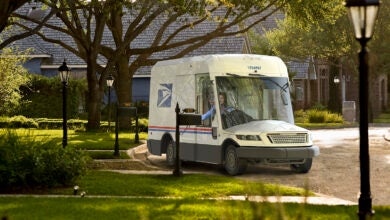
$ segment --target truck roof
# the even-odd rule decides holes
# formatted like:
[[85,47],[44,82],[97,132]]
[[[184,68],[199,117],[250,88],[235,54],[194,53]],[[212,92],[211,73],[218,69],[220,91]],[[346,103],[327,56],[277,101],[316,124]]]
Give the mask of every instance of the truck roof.
[[249,54],[215,54],[211,55],[206,55],[162,61],[155,64],[152,69],[152,76],[155,74],[183,74],[208,73],[218,75],[224,75],[228,73],[240,75],[246,75],[253,73],[267,76],[282,77],[288,77],[287,67],[279,57],[273,56]]

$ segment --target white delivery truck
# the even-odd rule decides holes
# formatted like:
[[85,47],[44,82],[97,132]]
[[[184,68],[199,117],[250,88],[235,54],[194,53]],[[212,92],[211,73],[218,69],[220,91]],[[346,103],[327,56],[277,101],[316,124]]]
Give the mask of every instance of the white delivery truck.
[[299,173],[305,173],[310,170],[312,163],[312,158],[319,155],[319,148],[313,145],[310,131],[294,125],[294,121],[289,89],[289,80],[286,66],[280,58],[272,56],[243,54],[227,54],[223,55],[209,55],[163,61],[159,62],[152,68],[151,75],[148,138],[147,145],[150,153],[156,155],[166,154],[167,163],[173,165],[176,157],[175,142],[175,135],[176,121],[175,108],[177,103],[186,112],[193,112],[197,114],[202,114],[202,125],[180,126],[180,159],[184,161],[193,161],[223,165],[228,174],[236,175],[245,171],[248,162],[256,162],[270,164],[286,164]]

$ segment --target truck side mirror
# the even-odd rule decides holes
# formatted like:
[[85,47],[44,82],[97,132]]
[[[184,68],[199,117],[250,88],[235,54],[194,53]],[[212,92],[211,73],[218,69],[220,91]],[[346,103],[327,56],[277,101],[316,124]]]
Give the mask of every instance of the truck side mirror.
[[281,91],[281,98],[284,105],[288,105],[289,104],[287,94],[285,92]]

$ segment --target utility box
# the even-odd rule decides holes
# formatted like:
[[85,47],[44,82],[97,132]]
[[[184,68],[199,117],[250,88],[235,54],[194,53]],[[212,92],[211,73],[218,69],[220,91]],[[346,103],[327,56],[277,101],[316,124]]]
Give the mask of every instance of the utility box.
[[354,123],[356,120],[356,108],[355,101],[344,101],[342,107],[342,112],[344,120]]

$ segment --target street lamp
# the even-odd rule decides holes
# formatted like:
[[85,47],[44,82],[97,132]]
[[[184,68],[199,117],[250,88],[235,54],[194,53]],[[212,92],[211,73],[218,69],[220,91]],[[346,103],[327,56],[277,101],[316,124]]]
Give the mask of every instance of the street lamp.
[[361,176],[360,178],[361,184],[359,202],[359,219],[365,219],[374,214],[372,207],[372,201],[370,189],[369,158],[368,122],[368,111],[367,113],[369,85],[368,80],[368,52],[366,46],[367,42],[371,39],[373,32],[379,6],[379,0],[346,0],[346,6],[354,28],[356,38],[359,42],[361,46],[361,50],[359,53],[359,97],[360,119],[359,134],[360,132],[360,172]]
[[111,131],[110,118],[111,120],[111,87],[113,86],[114,80],[114,79],[111,74],[106,78],[106,81],[108,89],[108,130]]
[[71,70],[67,67],[65,60],[64,61],[63,63],[58,69],[61,81],[63,85],[62,91],[63,99],[63,137],[62,144],[64,149],[67,145],[67,117],[66,106],[67,100],[66,102],[67,96],[67,85]]
[[339,84],[340,82],[340,80],[336,75],[333,80],[333,81],[335,84]]

